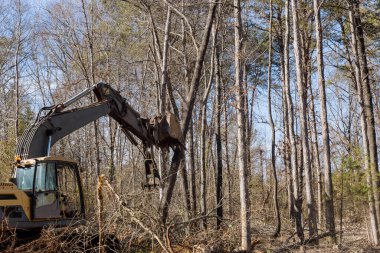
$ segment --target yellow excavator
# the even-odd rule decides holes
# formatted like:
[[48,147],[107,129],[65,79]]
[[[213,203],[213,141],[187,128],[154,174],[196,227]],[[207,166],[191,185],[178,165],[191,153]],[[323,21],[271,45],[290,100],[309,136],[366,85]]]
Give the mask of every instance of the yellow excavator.
[[[55,157],[50,155],[51,148],[57,141],[78,129],[103,116],[108,115],[119,123],[122,130],[126,136],[133,144],[137,145],[136,136],[142,143],[145,160],[145,181],[144,186],[148,187],[155,186],[159,180],[159,175],[153,160],[152,147],[174,147],[180,145],[181,132],[179,124],[175,116],[169,113],[165,115],[151,118],[144,118],[130,106],[117,90],[104,83],[100,83],[83,91],[74,97],[63,103],[53,106],[41,108],[35,120],[21,136],[16,149],[16,160],[10,182],[0,183],[0,215],[3,229],[30,230],[40,229],[46,226],[63,227],[85,223],[85,204],[78,165],[76,161],[61,157]],[[97,102],[84,107],[69,109],[68,107],[80,99],[93,92],[97,98]]]

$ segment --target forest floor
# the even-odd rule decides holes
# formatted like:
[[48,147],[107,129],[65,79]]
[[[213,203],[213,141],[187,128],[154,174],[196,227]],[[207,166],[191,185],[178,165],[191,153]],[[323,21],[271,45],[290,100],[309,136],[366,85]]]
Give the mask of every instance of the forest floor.
[[[266,224],[263,222],[254,222],[252,225],[252,243],[253,247],[252,252],[257,253],[303,252],[318,253],[326,252],[331,253],[340,253],[347,252],[351,253],[380,252],[380,247],[374,247],[369,244],[366,228],[360,224],[349,224],[343,227],[344,234],[337,234],[338,241],[338,245],[332,245],[326,237],[319,240],[319,244],[311,244],[300,246],[291,226],[284,224],[279,237],[275,239],[271,236],[274,230],[273,225]],[[66,229],[58,233],[51,229],[44,230],[39,238],[22,243],[11,243],[0,251],[2,252],[95,252],[99,252],[98,242],[99,238],[96,233],[88,232],[91,231],[96,231],[94,225],[91,230],[87,226],[80,229],[76,228],[70,229]],[[170,234],[170,248],[172,252],[197,253],[217,253],[238,252],[240,241],[239,235],[240,230],[237,222],[231,222],[229,225],[218,231],[212,230],[194,232],[187,236],[174,230]],[[137,230],[132,231],[130,226],[128,229],[117,231],[117,233],[106,235],[105,243],[106,247],[106,252],[130,252],[139,253],[164,252],[160,246],[147,234]]]
[[[253,252],[258,253],[265,252],[300,252],[321,253],[325,252],[332,253],[341,253],[345,252],[360,253],[369,252],[367,253],[380,252],[380,247],[373,246],[369,243],[367,231],[366,227],[361,224],[350,224],[342,227],[344,232],[340,235],[339,230],[341,230],[337,227],[338,232],[337,235],[337,244],[335,245],[331,244],[329,238],[325,237],[319,240],[319,244],[309,244],[302,246],[299,245],[293,228],[289,226],[285,226],[282,230],[281,236],[275,239],[271,238],[271,234],[274,229],[267,226],[257,226],[258,229],[253,233],[253,237],[254,247]],[[307,234],[307,231],[305,231],[305,238]]]

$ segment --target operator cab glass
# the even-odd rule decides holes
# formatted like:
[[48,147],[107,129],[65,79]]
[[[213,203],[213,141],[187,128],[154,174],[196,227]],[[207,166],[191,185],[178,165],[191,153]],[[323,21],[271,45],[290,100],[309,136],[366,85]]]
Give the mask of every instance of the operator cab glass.
[[15,175],[17,188],[21,190],[32,190],[33,188],[33,183],[35,167],[34,165],[29,165],[31,166],[20,167],[16,167]]
[[51,162],[46,163],[44,162],[39,162],[36,167],[37,170],[36,173],[35,191],[38,192],[49,191],[53,191],[57,190],[57,184],[55,167],[55,163]]

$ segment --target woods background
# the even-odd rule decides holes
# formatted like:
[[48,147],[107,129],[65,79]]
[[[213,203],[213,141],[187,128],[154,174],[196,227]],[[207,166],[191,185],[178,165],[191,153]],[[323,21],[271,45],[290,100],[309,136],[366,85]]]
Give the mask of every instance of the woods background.
[[[216,1],[85,0],[79,1],[17,1],[0,1],[0,175],[4,182],[9,178],[17,140],[41,107],[62,103],[84,89],[102,81],[117,89],[142,116],[150,117],[170,111],[180,120],[185,147],[174,150],[156,150],[155,157],[162,181],[157,189],[146,191],[140,186],[144,178],[144,160],[140,148],[129,142],[115,121],[104,117],[66,137],[54,146],[53,154],[79,160],[86,198],[88,229],[96,229],[96,186],[99,175],[104,173],[131,212],[124,213],[112,197],[104,199],[104,231],[116,236],[125,251],[131,250],[134,245],[153,250],[181,250],[199,248],[219,251],[236,249],[277,250],[312,243],[316,248],[337,246],[336,251],[352,248],[375,248],[379,243],[380,202],[378,156],[380,72],[380,2],[375,0],[322,1],[318,0]],[[166,243],[161,248],[151,236],[153,232]],[[96,100],[90,97],[74,105],[83,106]],[[135,222],[134,217],[151,230],[150,234]]]

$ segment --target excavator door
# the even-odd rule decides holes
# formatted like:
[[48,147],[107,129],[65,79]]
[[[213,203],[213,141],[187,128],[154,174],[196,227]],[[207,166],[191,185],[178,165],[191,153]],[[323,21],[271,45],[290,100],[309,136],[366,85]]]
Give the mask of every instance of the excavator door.
[[64,161],[38,161],[36,165],[36,169],[33,190],[33,219],[54,219],[61,218],[66,219],[80,218],[84,212],[84,205],[83,201],[80,181],[77,166],[75,163],[71,163]]
[[76,167],[76,164],[61,163],[57,164],[57,172],[59,195],[61,215],[65,218],[81,218],[81,215],[84,214],[84,205],[81,190],[81,186],[79,178],[79,173]]
[[35,179],[34,188],[34,202],[33,209],[34,219],[43,219],[60,218],[60,209],[59,205],[57,181],[56,164],[55,162],[38,162],[36,165]]

